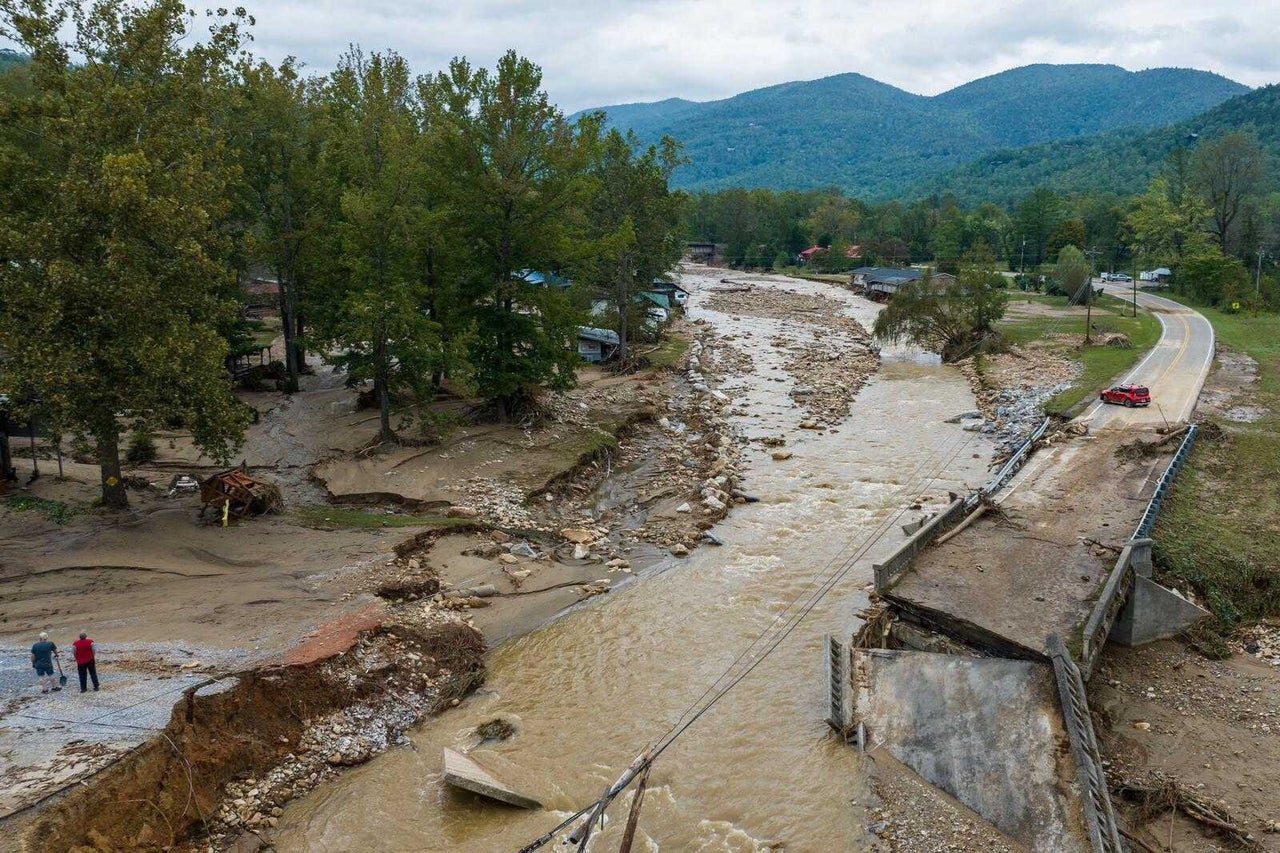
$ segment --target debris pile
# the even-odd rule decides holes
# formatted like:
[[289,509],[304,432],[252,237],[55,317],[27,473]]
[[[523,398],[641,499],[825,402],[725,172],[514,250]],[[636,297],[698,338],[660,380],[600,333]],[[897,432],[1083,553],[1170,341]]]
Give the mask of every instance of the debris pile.
[[277,514],[283,511],[283,498],[280,488],[275,484],[250,475],[245,466],[213,474],[199,485],[204,508],[212,507],[217,511],[226,511],[230,518],[239,519],[249,515]]
[[[254,832],[275,827],[286,803],[305,794],[344,768],[362,764],[391,746],[408,743],[404,733],[430,713],[450,705],[460,686],[454,682],[459,674],[467,684],[474,673],[460,671],[467,665],[451,651],[439,652],[390,633],[363,637],[350,654],[323,664],[325,680],[356,690],[371,677],[383,682],[370,698],[307,721],[297,741],[281,740],[290,747],[281,762],[267,772],[232,781],[225,786],[222,801],[208,826],[214,847],[247,830]],[[470,648],[477,656],[484,642],[470,630],[459,625],[444,632],[459,635],[458,649]]]
[[[1250,655],[1262,662],[1280,668],[1280,625],[1264,623],[1241,628],[1231,640],[1230,645],[1234,652]],[[1280,719],[1275,728],[1280,732]]]
[[997,445],[997,458],[1008,456],[1044,421],[1044,405],[1056,395],[1070,388],[1082,368],[1076,363],[1040,348],[1015,346],[1005,353],[971,357],[957,363],[974,390],[984,421],[977,429],[993,438]]

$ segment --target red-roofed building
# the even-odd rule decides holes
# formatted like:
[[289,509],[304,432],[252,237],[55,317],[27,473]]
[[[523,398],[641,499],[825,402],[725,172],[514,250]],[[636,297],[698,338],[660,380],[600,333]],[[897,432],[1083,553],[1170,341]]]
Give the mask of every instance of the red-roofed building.
[[816,253],[829,251],[829,247],[823,247],[815,244],[814,246],[800,252],[798,257],[803,262],[807,262],[811,260]]

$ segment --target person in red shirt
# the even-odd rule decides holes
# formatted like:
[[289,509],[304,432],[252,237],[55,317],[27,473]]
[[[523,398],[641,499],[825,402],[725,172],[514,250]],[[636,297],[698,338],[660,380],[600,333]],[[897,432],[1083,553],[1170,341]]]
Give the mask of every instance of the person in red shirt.
[[87,633],[81,632],[78,640],[73,643],[74,657],[77,667],[80,685],[81,693],[87,692],[87,676],[91,677],[94,691],[99,691],[99,681],[96,669],[94,642],[87,637]]

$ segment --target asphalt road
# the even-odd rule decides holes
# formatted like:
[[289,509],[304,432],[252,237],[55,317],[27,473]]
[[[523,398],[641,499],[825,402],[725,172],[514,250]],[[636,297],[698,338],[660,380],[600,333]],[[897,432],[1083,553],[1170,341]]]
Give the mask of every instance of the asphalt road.
[[[1096,402],[1076,419],[1089,424],[1091,431],[1106,428],[1149,428],[1168,423],[1184,422],[1189,419],[1213,361],[1215,344],[1213,328],[1206,318],[1194,310],[1171,300],[1138,290],[1139,306],[1150,310],[1162,324],[1163,336],[1148,355],[1126,375],[1123,382],[1146,385],[1153,395],[1150,407],[1129,409],[1122,406]],[[1123,299],[1132,300],[1132,285],[1106,282],[1101,287]]]

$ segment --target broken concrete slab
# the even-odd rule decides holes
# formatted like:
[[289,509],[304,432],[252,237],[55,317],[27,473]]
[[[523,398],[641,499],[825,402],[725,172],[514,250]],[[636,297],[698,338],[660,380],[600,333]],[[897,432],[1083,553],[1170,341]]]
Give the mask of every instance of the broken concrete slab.
[[1138,573],[1134,578],[1134,585],[1129,598],[1111,630],[1109,639],[1122,645],[1134,647],[1159,640],[1177,636],[1210,614],[1205,610]]
[[517,792],[493,777],[471,758],[455,750],[446,747],[442,750],[444,767],[442,778],[445,783],[497,801],[520,808],[537,809],[542,807],[540,801]]
[[913,521],[901,526],[903,533],[908,536],[912,535],[919,531],[923,526],[936,517],[937,513],[933,512],[925,515]]
[[854,650],[855,718],[867,727],[870,748],[882,747],[925,779],[977,812],[999,829],[1034,851],[1089,851],[1088,831],[1078,796],[1068,737],[1063,725],[1052,668],[1042,663],[994,658],[976,658],[897,650]]

